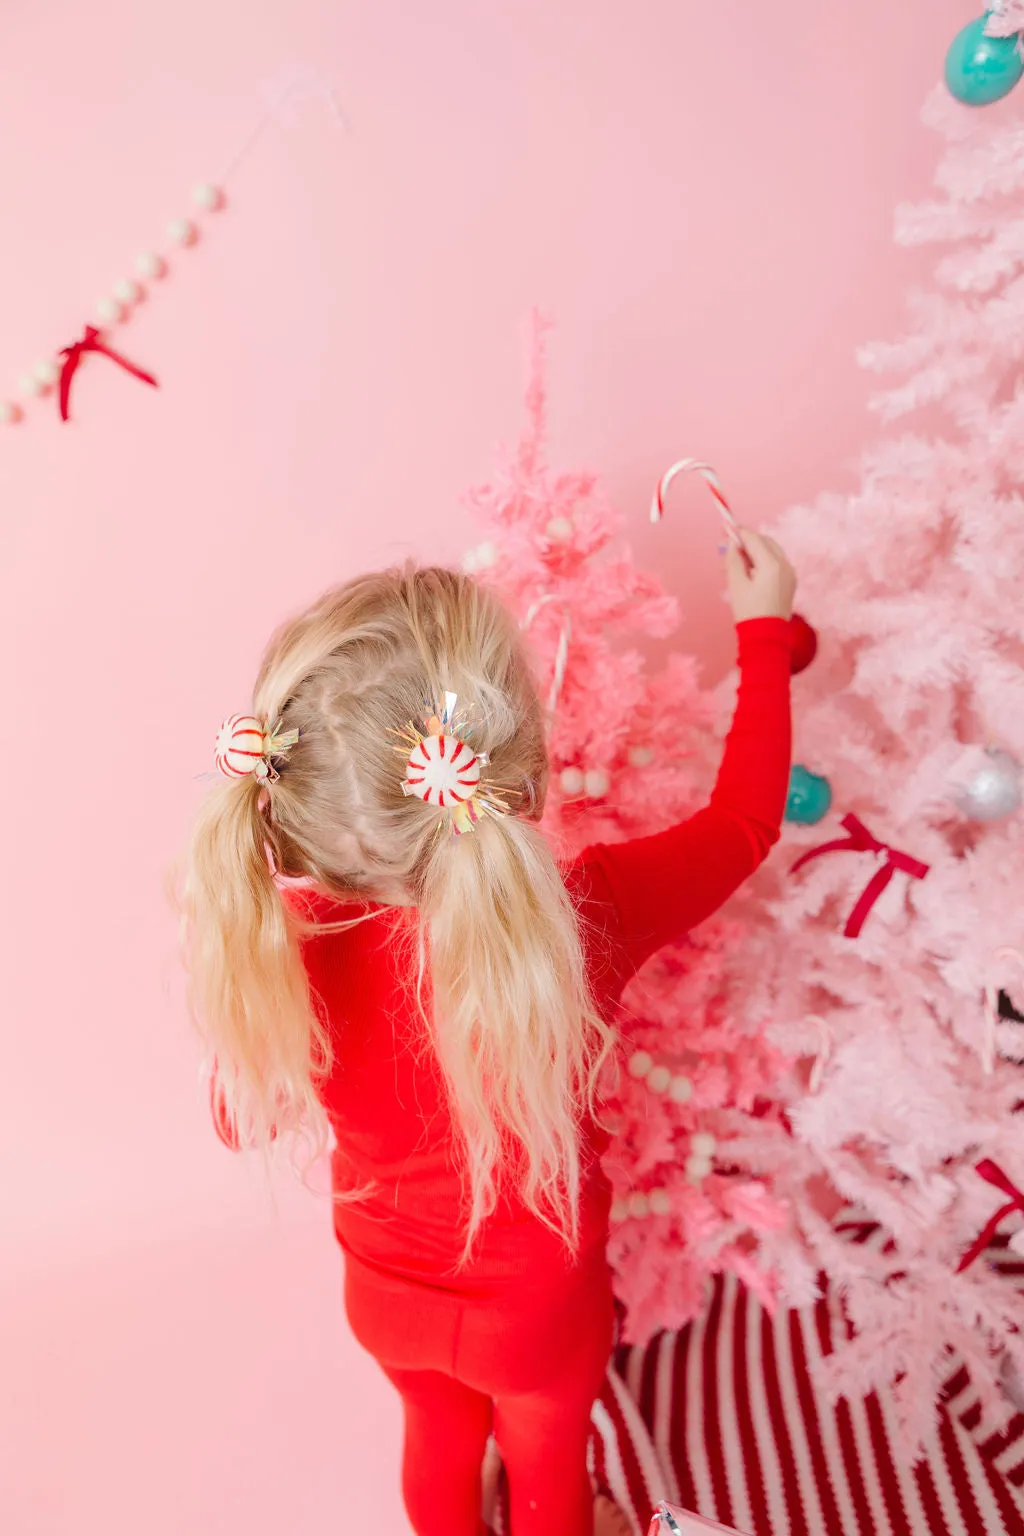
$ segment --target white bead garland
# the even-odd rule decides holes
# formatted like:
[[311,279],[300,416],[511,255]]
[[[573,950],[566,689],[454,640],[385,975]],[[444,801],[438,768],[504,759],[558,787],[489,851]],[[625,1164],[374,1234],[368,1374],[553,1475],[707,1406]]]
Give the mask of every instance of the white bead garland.
[[117,323],[122,317],[122,305],[117,299],[111,296],[105,296],[99,300],[96,306],[96,312],[101,321],[107,324]]
[[584,775],[584,789],[587,796],[592,799],[599,799],[607,795],[610,787],[610,780],[608,774],[603,769],[590,769]]
[[610,1220],[615,1223],[619,1223],[626,1219],[629,1213],[627,1200],[618,1196],[613,1199],[610,1210]]
[[681,1104],[686,1103],[692,1098],[694,1087],[691,1079],[681,1074],[673,1076],[669,1091],[669,1097],[674,1103]]
[[126,305],[134,304],[140,299],[142,291],[139,284],[134,279],[125,278],[120,280],[115,284],[114,293],[117,299],[122,303]]
[[584,773],[577,767],[570,766],[563,769],[559,778],[560,787],[564,794],[570,796],[576,796],[582,793],[584,788]]
[[633,1191],[628,1198],[628,1204],[629,1214],[634,1217],[642,1217],[647,1215],[649,1210],[649,1200],[647,1195],[640,1191]]
[[208,211],[215,211],[222,207],[224,199],[221,189],[212,183],[202,183],[193,190],[193,201],[199,206]]
[[708,1132],[699,1132],[692,1135],[690,1144],[693,1155],[704,1158],[712,1158],[717,1146],[716,1138]]
[[664,1216],[671,1213],[672,1205],[671,1198],[667,1190],[661,1189],[655,1189],[650,1193],[649,1202],[652,1213],[659,1216]]
[[463,568],[469,575],[492,567],[497,563],[499,556],[498,547],[491,541],[485,541],[474,548],[467,551],[463,558]]
[[35,365],[33,373],[37,381],[45,388],[51,387],[58,381],[60,374],[60,369],[53,360],[44,360]]
[[657,1094],[662,1094],[668,1091],[671,1083],[672,1075],[668,1067],[661,1065],[655,1065],[647,1075],[646,1082],[650,1091]]
[[650,765],[654,760],[655,755],[652,748],[645,746],[636,746],[629,749],[627,756],[631,766],[643,768]]
[[185,218],[177,218],[170,221],[167,227],[167,237],[178,245],[185,246],[193,245],[198,237],[198,231],[194,222]]
[[712,1164],[708,1158],[695,1155],[691,1155],[686,1162],[684,1170],[687,1180],[692,1183],[700,1183],[712,1170]]
[[151,251],[141,252],[136,258],[135,263],[136,271],[146,280],[156,280],[163,276],[166,269],[164,260],[157,252]]
[[645,1079],[654,1066],[653,1057],[645,1050],[636,1050],[630,1057],[628,1063],[628,1070],[631,1076],[637,1079]]
[[34,373],[28,373],[21,376],[19,380],[19,389],[24,393],[28,395],[38,395],[43,392],[44,386]]

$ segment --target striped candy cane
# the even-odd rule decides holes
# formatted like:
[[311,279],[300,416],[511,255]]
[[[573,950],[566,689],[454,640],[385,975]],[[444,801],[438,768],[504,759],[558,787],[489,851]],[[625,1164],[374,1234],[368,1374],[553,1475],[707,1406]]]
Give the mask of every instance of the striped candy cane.
[[564,610],[555,659],[553,675],[547,702],[548,714],[553,714],[560,694],[565,675],[572,632],[571,616],[563,600],[551,592],[537,599],[531,606],[521,624],[521,628],[524,633],[528,632],[542,608],[553,601],[562,603]]
[[749,573],[753,568],[753,561],[744,542],[734,515],[715,471],[710,465],[690,458],[677,461],[663,474],[656,487],[652,500],[650,514],[652,523],[659,523],[664,516],[666,496],[672,483],[679,474],[692,472],[699,474],[706,484],[717,505],[729,537],[742,556]]

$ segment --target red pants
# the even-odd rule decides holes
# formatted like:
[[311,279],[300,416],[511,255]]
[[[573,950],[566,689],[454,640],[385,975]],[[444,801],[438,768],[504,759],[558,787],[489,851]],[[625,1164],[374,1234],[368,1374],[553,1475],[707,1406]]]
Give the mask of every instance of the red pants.
[[355,1336],[376,1358],[402,1396],[405,1418],[403,1489],[409,1519],[418,1536],[481,1536],[481,1469],[488,1438],[493,1431],[508,1472],[512,1536],[593,1536],[593,1497],[586,1463],[591,1413],[605,1374],[612,1343],[614,1314],[610,1280],[603,1256],[584,1270],[560,1276],[540,1286],[517,1283],[509,1295],[455,1297],[450,1293],[392,1281],[348,1260],[346,1267],[346,1307]]

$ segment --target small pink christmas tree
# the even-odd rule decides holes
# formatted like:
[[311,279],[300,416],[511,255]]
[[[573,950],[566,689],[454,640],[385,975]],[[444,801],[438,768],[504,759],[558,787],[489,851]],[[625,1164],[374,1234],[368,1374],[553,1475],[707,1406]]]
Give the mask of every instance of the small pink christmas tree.
[[[700,688],[693,659],[674,653],[660,672],[651,672],[629,637],[665,638],[676,625],[676,606],[656,580],[638,572],[619,540],[621,520],[599,495],[593,475],[551,473],[544,460],[543,326],[537,324],[524,434],[498,479],[472,493],[471,504],[489,535],[467,558],[467,567],[494,584],[517,613],[533,644],[539,675],[549,692],[552,777],[545,823],[563,852],[659,830],[694,811],[708,793],[720,745],[713,737],[716,700]],[[765,1237],[788,1225],[766,1175],[750,1176],[754,1160],[762,1170],[784,1165],[789,1138],[778,1116],[765,1112],[786,1064],[751,1023],[721,1009],[722,954],[737,940],[731,924],[706,924],[680,952],[661,955],[627,992],[625,1014],[626,1065],[615,1110],[619,1130],[607,1166],[616,1191],[611,1256],[633,1337],[645,1337],[658,1325],[680,1325],[700,1311],[708,1274],[731,1268],[771,1302],[776,1283],[762,1252]]]
[[[940,246],[934,288],[913,300],[911,331],[897,343],[865,349],[862,364],[895,379],[875,403],[883,421],[917,416],[919,427],[891,434],[866,456],[859,490],[788,512],[777,531],[801,574],[801,606],[820,631],[819,659],[796,685],[796,759],[831,782],[834,812],[818,828],[790,832],[787,859],[773,861],[736,911],[749,927],[744,943],[721,951],[727,1017],[757,1020],[781,1051],[817,1062],[812,1091],[791,1098],[795,1161],[774,1188],[787,1196],[810,1255],[842,1288],[855,1336],[830,1362],[830,1389],[856,1395],[895,1379],[906,1446],[915,1446],[930,1424],[937,1395],[959,1356],[990,1406],[997,1406],[1000,1373],[1024,1370],[1024,1305],[1016,1282],[983,1253],[960,1268],[995,1211],[1013,1204],[1004,1183],[1024,1187],[1024,1025],[997,1019],[994,1001],[1003,987],[1024,1007],[1024,818],[1020,810],[1024,748],[1024,636],[1019,598],[1024,567],[1024,125],[974,114],[936,99],[928,111],[948,139],[935,201],[899,213],[898,240]],[[879,1241],[861,1247],[846,1245],[821,1217],[821,1176],[878,1225]],[[790,873],[796,856],[830,840],[849,843]],[[865,887],[895,862],[897,867],[873,907]],[[749,1166],[775,1175],[778,1165],[751,1144]],[[839,819],[853,812],[882,850]]]

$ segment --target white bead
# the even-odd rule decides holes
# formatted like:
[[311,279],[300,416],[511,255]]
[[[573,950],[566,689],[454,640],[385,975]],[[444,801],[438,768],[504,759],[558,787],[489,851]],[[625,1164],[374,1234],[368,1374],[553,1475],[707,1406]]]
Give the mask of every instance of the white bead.
[[691,1099],[694,1089],[692,1081],[684,1075],[680,1074],[673,1077],[669,1091],[669,1095],[672,1101],[678,1104],[686,1103]]
[[134,279],[126,278],[118,281],[115,286],[114,291],[116,298],[122,303],[127,305],[136,303],[141,296],[141,288]]
[[15,403],[7,401],[0,401],[0,424],[14,424],[20,419],[21,413],[20,409]]
[[584,789],[584,774],[579,768],[570,766],[562,770],[559,781],[563,793],[570,796],[579,795]]
[[711,1171],[711,1163],[704,1157],[692,1156],[687,1159],[685,1166],[685,1176],[690,1183],[700,1183]]
[[111,325],[122,318],[122,306],[116,298],[105,296],[96,304],[96,312],[101,321]]
[[45,360],[35,365],[33,372],[36,379],[46,388],[52,387],[57,381],[60,375],[60,370],[57,364],[51,360]]
[[694,1156],[705,1158],[712,1158],[717,1146],[716,1138],[708,1132],[698,1132],[691,1137],[691,1151]]
[[603,798],[608,792],[610,785],[609,775],[603,769],[591,769],[584,774],[584,788],[587,796],[593,799]]
[[31,395],[38,395],[42,393],[44,386],[34,373],[29,373],[21,376],[19,380],[19,388],[23,393]]
[[548,538],[555,542],[566,542],[572,539],[575,530],[572,521],[565,517],[555,517],[548,522],[545,530]]
[[222,206],[224,199],[221,190],[214,183],[204,183],[197,186],[193,192],[193,200],[198,206],[213,212]]
[[646,1078],[654,1065],[653,1057],[647,1051],[637,1050],[630,1057],[628,1061],[628,1070],[631,1076],[639,1080]]
[[629,1214],[634,1217],[643,1217],[647,1215],[649,1210],[649,1201],[647,1195],[640,1191],[635,1191],[629,1195],[628,1204]]
[[486,541],[466,552],[463,560],[463,569],[470,574],[493,567],[497,562],[499,557],[499,551],[496,545],[491,541]]
[[167,234],[169,239],[182,246],[187,246],[192,244],[196,241],[198,234],[196,226],[193,221],[183,218],[176,218],[167,225]]
[[613,1201],[610,1210],[610,1219],[612,1222],[619,1223],[626,1219],[629,1213],[628,1202],[624,1199],[620,1197],[616,1197]]
[[150,280],[159,279],[164,273],[166,267],[163,259],[157,252],[149,251],[138,254],[135,263],[136,271],[144,278]]
[[670,1214],[672,1207],[671,1198],[667,1190],[657,1189],[650,1193],[650,1207],[653,1214],[663,1216]]
[[668,1067],[661,1065],[655,1065],[646,1076],[647,1086],[652,1093],[662,1094],[668,1091],[672,1075]]
[[654,751],[650,747],[638,746],[630,749],[628,753],[628,762],[635,767],[647,767],[654,761]]

